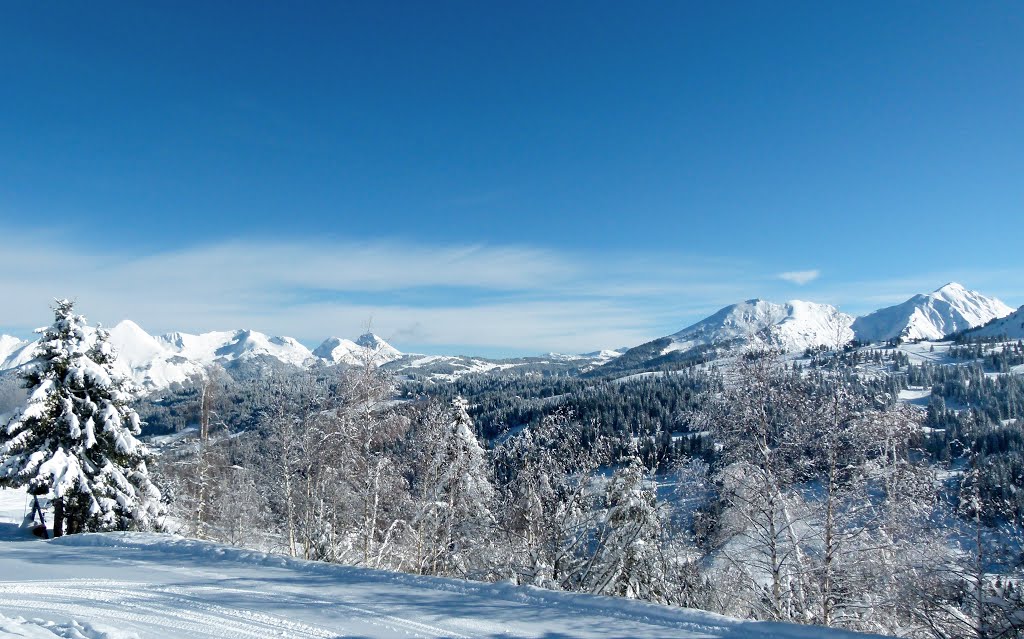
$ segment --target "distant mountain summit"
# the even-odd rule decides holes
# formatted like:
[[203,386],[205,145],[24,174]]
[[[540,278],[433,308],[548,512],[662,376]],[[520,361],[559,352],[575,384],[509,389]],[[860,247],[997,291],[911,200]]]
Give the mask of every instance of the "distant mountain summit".
[[313,350],[313,355],[318,358],[329,363],[334,364],[345,363],[354,365],[358,363],[356,354],[361,350],[361,347],[353,341],[348,339],[332,336],[323,341],[317,348]]
[[[195,335],[177,332],[153,337],[133,321],[124,320],[109,330],[110,342],[118,353],[115,369],[146,390],[165,388],[175,383],[185,383],[203,373],[206,367],[215,364],[234,369],[283,365],[298,367],[307,367],[319,361],[331,364],[363,365],[368,359],[380,364],[400,358],[402,354],[378,336],[371,334],[364,335],[355,342],[331,337],[313,352],[291,337],[270,336],[253,330],[217,331]],[[30,342],[3,335],[0,339],[0,371],[16,369],[30,362],[35,356],[37,341]]]
[[953,281],[931,293],[915,295],[901,304],[881,309],[855,320],[852,327],[857,339],[863,342],[881,342],[897,338],[905,341],[922,340],[939,340],[954,333],[981,326],[992,320],[1009,315],[1014,310],[1001,301],[967,289]]
[[15,368],[23,365],[32,359],[34,356],[33,342],[24,341],[9,335],[0,335],[0,370]]
[[689,350],[699,346],[756,343],[780,348],[787,351],[801,350],[821,345],[836,346],[849,342],[853,336],[850,326],[855,318],[839,311],[831,305],[795,300],[782,304],[757,299],[753,299],[725,307],[709,317],[670,336],[670,350]]
[[371,333],[365,333],[356,340],[356,344],[362,348],[370,351],[374,359],[377,363],[381,363],[395,360],[404,356],[401,352],[393,347],[383,339],[375,334]]
[[796,300],[781,304],[758,299],[752,299],[724,307],[712,315],[676,333],[627,350],[621,357],[607,364],[605,370],[639,370],[652,369],[706,357],[716,357],[719,351],[749,346],[778,348],[790,352],[823,345],[832,347],[841,346],[854,338],[850,327],[855,319],[830,305]]
[[372,333],[366,333],[354,341],[338,337],[331,337],[327,339],[313,351],[313,355],[328,363],[333,364],[364,365],[368,360],[377,365],[381,365],[402,358],[403,354],[380,337]]

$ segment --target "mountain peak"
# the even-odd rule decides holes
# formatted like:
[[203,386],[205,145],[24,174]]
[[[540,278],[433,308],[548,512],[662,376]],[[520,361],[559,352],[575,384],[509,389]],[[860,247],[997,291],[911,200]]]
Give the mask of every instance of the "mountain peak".
[[914,340],[939,340],[957,332],[981,326],[995,319],[1009,315],[1013,310],[998,299],[967,289],[956,282],[949,282],[928,295],[918,294],[900,304],[878,310],[855,321],[853,327],[858,339],[865,342],[881,342],[893,339]]
[[960,284],[956,282],[951,281],[942,286],[934,291],[934,293],[963,293],[970,292],[965,287]]
[[402,354],[380,337],[372,333],[365,333],[355,341],[333,336],[326,339],[313,351],[314,356],[333,364],[344,363],[351,365],[363,365],[368,358],[374,360],[378,365],[400,358]]
[[378,364],[385,363],[402,357],[402,353],[391,345],[381,337],[371,332],[369,332],[360,336],[355,343],[364,348],[372,351],[374,358]]
[[119,322],[110,330],[119,329],[136,333],[145,333],[148,335],[145,330],[140,327],[137,323],[129,319],[124,319]]
[[34,356],[34,342],[25,341],[13,336],[7,335],[0,335],[0,370],[16,368],[29,362]]
[[372,348],[382,345],[387,345],[387,342],[377,335],[371,332],[367,332],[358,337],[355,343],[361,346]]
[[314,356],[333,364],[341,363],[358,364],[358,359],[355,354],[359,351],[360,346],[353,341],[335,336],[331,336],[323,341],[313,352]]

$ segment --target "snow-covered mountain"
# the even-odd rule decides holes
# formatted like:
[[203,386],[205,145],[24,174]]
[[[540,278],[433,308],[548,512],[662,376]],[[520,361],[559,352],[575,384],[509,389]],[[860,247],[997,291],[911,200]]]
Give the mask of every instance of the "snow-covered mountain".
[[1022,306],[1014,312],[1004,317],[994,319],[983,326],[969,331],[968,335],[971,337],[1005,337],[1009,339],[1016,340],[1024,339],[1024,306]]
[[0,370],[11,369],[21,366],[31,360],[34,356],[33,342],[24,341],[9,335],[0,335]]
[[365,333],[356,340],[356,345],[360,348],[370,353],[374,361],[379,364],[380,363],[392,361],[402,357],[403,355],[400,351],[375,334],[371,333]]
[[214,364],[230,367],[267,357],[292,366],[307,366],[316,360],[310,350],[290,337],[272,337],[252,330],[221,331],[194,335],[176,332],[161,336],[151,336],[131,320],[124,320],[110,330],[110,342],[118,351],[117,364],[122,373],[134,379],[136,383],[147,389],[162,388],[176,382],[182,382],[201,374],[205,367]]
[[[307,367],[316,364],[358,366],[370,361],[396,374],[445,382],[471,373],[611,374],[676,367],[681,363],[711,359],[744,345],[769,346],[793,353],[810,347],[843,345],[855,337],[861,341],[878,342],[898,337],[904,340],[939,339],[960,331],[987,325],[977,336],[1008,335],[1014,339],[1024,337],[1024,309],[1014,312],[1001,301],[950,283],[927,295],[916,295],[902,304],[885,308],[856,319],[827,304],[795,300],[782,304],[754,299],[727,306],[710,316],[674,334],[629,349],[601,351],[579,355],[550,354],[533,357],[498,359],[464,356],[404,354],[371,332],[354,340],[331,336],[312,351],[291,337],[274,337],[250,330],[211,332],[195,335],[178,332],[154,337],[128,319],[110,329],[111,341],[119,353],[118,367],[147,391],[165,388],[177,382],[185,383],[213,363],[244,373],[258,373],[277,366]],[[0,334],[0,373],[18,368],[34,358],[35,343]]]
[[627,371],[656,369],[668,365],[715,356],[719,350],[752,345],[778,348],[788,352],[824,345],[833,346],[845,344],[854,337],[850,327],[854,318],[839,311],[831,305],[795,300],[782,304],[756,299],[752,299],[725,307],[712,315],[676,333],[630,349],[618,359],[608,364],[605,371]]
[[690,350],[697,347],[722,344],[747,343],[758,343],[791,351],[822,345],[841,345],[851,340],[853,336],[850,326],[854,318],[839,311],[831,305],[795,300],[782,304],[774,303],[758,299],[753,299],[726,307],[711,316],[670,336],[671,344],[667,350]]
[[981,326],[992,320],[1009,315],[1014,310],[1001,301],[967,289],[953,281],[928,294],[919,294],[900,304],[878,310],[855,320],[852,327],[857,339],[863,342],[879,342],[898,338],[906,341],[921,340],[938,340],[954,333]]
[[177,354],[189,360],[207,365],[213,363],[225,363],[248,360],[264,356],[269,356],[282,362],[296,366],[302,366],[310,364],[314,358],[311,351],[293,338],[287,337],[273,337],[251,330],[239,330],[231,332],[214,332],[195,335],[172,333],[157,339]]
[[377,365],[381,365],[402,358],[403,354],[374,333],[366,333],[354,341],[338,337],[331,337],[327,339],[311,353],[316,357],[330,364],[345,364],[358,366],[365,364],[368,359]]
[[[274,337],[252,330],[216,331],[196,335],[176,332],[153,337],[133,321],[125,320],[110,329],[110,341],[119,354],[115,367],[146,391],[164,389],[175,383],[186,383],[203,374],[206,367],[217,364],[242,375],[259,374],[267,369],[282,365],[305,368],[318,363],[328,365],[361,366],[371,362],[393,373],[440,381],[452,380],[467,374],[507,371],[576,374],[589,371],[620,355],[619,351],[603,351],[581,355],[550,354],[545,356],[498,359],[462,356],[404,354],[375,333],[367,333],[354,340],[331,336],[312,351],[291,337]],[[33,359],[36,343],[0,335],[0,373],[18,368]]]
[[[379,363],[401,357],[401,353],[375,335],[365,335],[356,342],[341,340],[348,345],[348,358],[319,357],[293,338],[269,336],[253,330],[219,331],[195,335],[177,332],[153,337],[134,322],[126,319],[110,329],[110,342],[118,352],[117,369],[146,390],[165,388],[174,383],[183,383],[203,373],[205,367],[214,364],[236,369],[249,363],[274,362],[299,367],[307,367],[321,360],[328,364],[345,363],[358,366],[365,360],[359,356],[360,351],[375,354]],[[36,342],[26,342],[6,335],[0,337],[0,371],[15,369],[29,362],[35,355]]]
[[313,355],[320,359],[333,364],[345,363],[353,365],[358,364],[357,354],[361,351],[360,347],[353,341],[348,339],[332,336],[323,341],[317,348],[313,350]]

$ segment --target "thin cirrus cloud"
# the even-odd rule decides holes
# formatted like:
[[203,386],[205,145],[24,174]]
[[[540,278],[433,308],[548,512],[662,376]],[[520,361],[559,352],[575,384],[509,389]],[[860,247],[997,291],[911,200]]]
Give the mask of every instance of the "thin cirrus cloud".
[[805,285],[819,278],[820,274],[820,270],[812,269],[813,270],[792,271],[780,273],[778,276],[779,279],[799,285]]
[[[106,247],[0,227],[3,249],[0,254],[0,332],[29,338],[33,328],[47,324],[54,297],[73,297],[90,320],[110,326],[128,317],[152,334],[180,331],[190,333],[246,328],[276,335],[290,335],[312,347],[329,336],[353,337],[369,328],[410,352],[500,355],[550,351],[579,352],[634,345],[679,331],[727,304],[757,296],[784,300],[786,285],[807,285],[819,278],[819,270],[788,271],[764,278],[762,264],[734,259],[641,253],[568,253],[533,247],[480,245],[433,246],[389,241],[353,242],[304,242],[237,239],[144,254],[128,251],[111,242]],[[813,291],[814,300],[839,305],[848,312],[861,313],[934,289],[952,279],[989,294],[1006,294],[1005,302],[1016,298],[1006,283],[1020,281],[1020,272],[959,271],[955,273],[928,273],[887,281],[836,282]]]
[[[312,347],[328,336],[353,337],[370,328],[407,352],[492,355],[587,351],[635,345],[675,332],[726,305],[755,296],[785,296],[783,282],[804,285],[818,278],[818,270],[786,272],[766,279],[760,264],[724,258],[650,254],[564,253],[534,247],[481,245],[431,245],[392,241],[280,241],[237,239],[144,254],[120,248],[114,242],[104,247],[0,228],[4,251],[0,251],[0,332],[29,338],[32,328],[48,323],[54,297],[72,297],[91,321],[111,325],[129,317],[152,334],[176,331],[195,333],[242,328],[295,337]],[[911,293],[931,290],[957,274],[932,274],[886,282],[833,282],[828,289],[808,291],[816,301],[840,304],[849,312],[867,312],[880,303],[870,295],[901,301]],[[982,287],[1007,280],[1005,274],[959,273]]]
[[690,306],[704,301],[717,278],[726,292],[725,279],[736,274],[717,264],[667,268],[650,260],[567,255],[531,247],[470,245],[432,246],[389,241],[347,242],[233,240],[144,254],[109,248],[97,250],[35,234],[6,232],[5,250],[0,257],[0,299],[5,300],[0,329],[25,337],[33,327],[46,323],[54,297],[73,297],[89,319],[110,325],[129,317],[152,334],[172,331],[197,332],[243,328],[293,336],[311,345],[331,335],[354,336],[371,324],[376,333],[399,340],[398,347],[436,352],[453,349],[495,354],[552,351],[583,351],[636,344],[658,336],[662,325],[673,328],[687,308],[663,300],[685,298]]

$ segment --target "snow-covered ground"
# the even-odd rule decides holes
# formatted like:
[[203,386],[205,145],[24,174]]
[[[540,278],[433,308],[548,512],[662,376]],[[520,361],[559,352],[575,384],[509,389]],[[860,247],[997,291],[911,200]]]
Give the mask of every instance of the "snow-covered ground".
[[710,638],[751,639],[756,637],[841,639],[858,635],[805,626],[744,622],[698,611],[658,606],[620,599],[553,592],[530,588],[421,577],[297,560],[166,535],[144,534],[96,534],[71,536],[52,541],[36,540],[19,527],[28,501],[23,491],[0,490],[0,637],[125,639],[151,637],[165,639],[204,637],[254,639],[273,637],[320,638],[465,638],[530,637],[541,639],[597,638],[664,639]]

